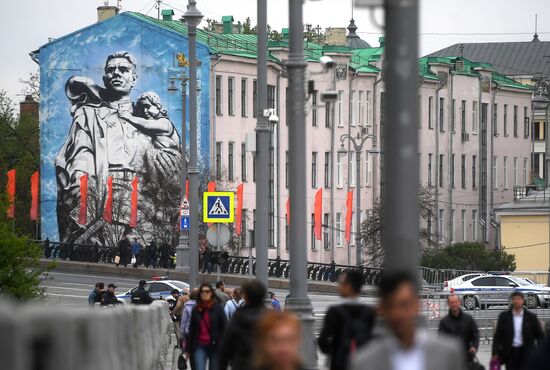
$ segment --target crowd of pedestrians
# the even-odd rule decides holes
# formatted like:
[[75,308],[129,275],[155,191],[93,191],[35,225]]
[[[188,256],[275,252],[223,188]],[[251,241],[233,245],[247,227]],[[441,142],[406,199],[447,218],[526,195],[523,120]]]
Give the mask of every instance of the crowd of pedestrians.
[[159,247],[155,241],[153,241],[147,246],[142,246],[135,237],[131,243],[129,237],[123,237],[118,243],[116,251],[116,255],[114,261],[116,266],[122,266],[126,267],[130,265],[135,268],[139,266],[165,269],[174,267],[174,263],[175,249],[166,243],[162,243]]

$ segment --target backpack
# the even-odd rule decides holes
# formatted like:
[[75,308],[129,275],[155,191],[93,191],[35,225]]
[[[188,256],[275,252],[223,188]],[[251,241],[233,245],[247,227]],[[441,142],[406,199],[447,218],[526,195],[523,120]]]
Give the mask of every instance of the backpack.
[[[354,311],[348,304],[339,308],[343,323],[339,338],[340,342],[336,352],[343,356],[342,358],[347,358],[353,354],[370,340],[371,336],[373,321],[373,315],[370,309],[365,306],[356,306]],[[358,315],[352,315],[351,312],[358,313]]]

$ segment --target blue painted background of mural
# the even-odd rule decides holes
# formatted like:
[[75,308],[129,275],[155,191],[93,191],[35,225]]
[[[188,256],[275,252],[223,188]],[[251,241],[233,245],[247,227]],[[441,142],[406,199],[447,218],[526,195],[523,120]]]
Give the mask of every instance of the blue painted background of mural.
[[[177,65],[175,54],[181,52],[187,54],[188,48],[187,38],[137,18],[129,13],[124,13],[115,17],[71,34],[43,46],[39,52],[41,87],[40,119],[41,137],[41,204],[42,238],[53,240],[59,240],[56,210],[57,188],[54,161],[68,134],[72,121],[70,110],[70,104],[65,92],[65,83],[72,76],[86,76],[103,87],[102,79],[106,57],[116,51],[128,51],[136,57],[138,80],[130,96],[133,102],[142,92],[153,91],[159,95],[170,119],[181,134],[181,94],[179,82],[177,92],[168,92],[170,77],[178,74],[182,70]],[[197,44],[197,58],[202,61],[199,72],[201,92],[199,99],[198,118],[199,166],[208,166],[209,156],[209,77],[210,55],[206,46]]]

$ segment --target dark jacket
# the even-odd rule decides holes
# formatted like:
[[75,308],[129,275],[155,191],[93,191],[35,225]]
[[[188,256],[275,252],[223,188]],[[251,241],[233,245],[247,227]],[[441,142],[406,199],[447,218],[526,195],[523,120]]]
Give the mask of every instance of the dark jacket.
[[115,305],[120,303],[114,293],[107,291],[106,291],[103,295],[101,302],[101,306]]
[[232,370],[250,370],[254,344],[254,337],[256,324],[260,316],[266,309],[262,306],[257,307],[244,306],[236,311],[232,316],[227,328],[222,338],[218,352],[219,358],[219,370],[227,370],[230,365]]
[[524,365],[524,370],[550,370],[550,347],[549,332],[547,332],[546,341],[541,345],[532,353],[525,366]]
[[455,316],[450,313],[441,320],[439,326],[439,332],[444,333],[459,338],[464,344],[467,353],[472,346],[477,350],[479,346],[479,332],[478,327],[474,319],[470,315],[465,313],[461,310],[458,316]]
[[[211,322],[210,329],[211,346],[215,348],[217,347],[224,331],[226,324],[226,317],[223,309],[221,305],[217,303],[214,303],[210,311],[210,318]],[[198,346],[199,326],[203,316],[196,305],[192,311],[190,320],[188,337],[186,343],[186,352],[193,353]]]
[[134,304],[150,304],[153,302],[153,298],[150,295],[144,288],[140,287],[139,287],[132,293],[131,298],[131,303]]
[[[492,355],[498,355],[503,363],[507,363],[512,348],[514,333],[513,313],[511,309],[501,313],[499,316],[496,329],[493,340]],[[531,351],[542,341],[544,336],[541,325],[536,315],[524,308],[522,331],[524,353],[528,356]]]
[[359,303],[348,303],[331,307],[327,312],[322,330],[318,340],[319,346],[322,352],[330,355],[331,359],[330,370],[343,370],[348,369],[348,361],[350,354],[350,340],[352,335],[350,333],[350,326],[361,326],[357,331],[361,332],[361,339],[357,339],[357,343],[355,343],[357,349],[366,344],[370,338],[374,327],[375,317],[375,312],[373,308]]

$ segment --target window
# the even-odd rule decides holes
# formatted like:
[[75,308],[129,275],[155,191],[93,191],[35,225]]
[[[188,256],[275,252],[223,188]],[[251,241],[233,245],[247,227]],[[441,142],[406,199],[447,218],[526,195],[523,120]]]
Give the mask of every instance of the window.
[[428,156],[428,186],[432,187],[432,167],[433,157],[433,153],[429,153]]
[[493,158],[492,175],[493,185],[493,189],[498,189],[498,179],[497,174],[498,176],[497,169],[497,159],[498,159],[495,155]]
[[351,225],[350,241],[349,246],[351,247],[355,247],[355,242],[356,222],[356,217],[355,212],[352,212],[352,215],[351,220],[352,218]]
[[451,112],[451,130],[454,134],[455,130],[455,124],[456,108],[455,99],[452,99]]
[[331,152],[325,152],[324,157],[324,186],[325,188],[329,188],[331,187],[330,170]]
[[530,129],[528,113],[528,109],[525,105],[524,110],[524,138],[529,138],[530,134]]
[[318,126],[317,117],[317,103],[318,91],[316,90],[314,90],[312,96],[312,126],[316,127]]
[[228,80],[228,114],[232,116],[234,115],[234,77],[229,77]]
[[504,120],[503,125],[503,130],[504,136],[508,136],[508,123],[507,119],[508,115],[508,105],[506,104],[504,104],[503,110],[504,108],[503,116]]
[[234,143],[230,142],[229,144],[228,142],[228,179],[229,181],[233,181],[234,177]]
[[247,166],[246,149],[246,145],[247,144],[243,143],[241,145],[241,178],[243,182],[246,182],[247,176]]
[[518,159],[519,158],[515,157],[513,159],[513,182],[514,186],[517,186],[518,184],[518,180],[517,165]]
[[444,98],[440,98],[439,101],[439,128],[440,132],[444,132]]
[[365,182],[366,186],[371,186],[372,170],[372,161],[370,157],[371,156],[367,150],[365,153]]
[[513,134],[516,139],[518,136],[518,106],[516,105],[514,105],[513,110]]
[[477,239],[477,225],[478,221],[477,216],[477,210],[472,210],[472,238],[475,242]]
[[505,157],[503,159],[503,174],[504,178],[503,181],[504,189],[508,189],[508,159],[509,158]]
[[149,293],[169,292],[173,289],[170,286],[164,283],[155,282],[150,285],[149,290],[148,288]]
[[222,142],[216,142],[216,151],[215,155],[216,161],[216,178],[217,180],[221,180],[222,174]]
[[432,211],[430,208],[427,212],[427,226],[426,228],[428,232],[428,234],[431,240],[432,232]]
[[538,121],[533,123],[533,139],[536,140],[545,140],[545,123],[540,121]]
[[365,113],[365,124],[368,125],[369,125],[371,121],[370,116],[371,116],[372,96],[372,92],[370,91],[366,91]]
[[477,101],[473,101],[472,104],[472,132],[477,133],[478,131],[478,103]]
[[356,163],[355,158],[356,154],[354,151],[350,151],[348,157],[349,161],[348,170],[348,183],[350,187],[354,187],[355,185],[356,170],[355,161]]
[[451,159],[450,169],[451,187],[454,188],[455,186],[455,154],[452,154]]
[[443,166],[444,160],[444,156],[445,155],[441,154],[439,156],[439,187],[443,187],[444,181]]
[[242,209],[241,229],[241,245],[243,248],[247,246],[247,236],[246,238],[247,230],[247,221],[246,223],[247,217],[247,209]]
[[418,98],[418,123],[420,130],[422,127],[422,97],[419,93]]
[[461,102],[461,132],[465,133],[466,131],[466,102],[467,101],[463,100]]
[[342,164],[343,156],[345,156],[345,154],[341,153],[337,153],[336,175],[337,177],[337,187],[342,188],[343,186],[343,169]]
[[523,185],[527,185],[529,182],[529,168],[527,165],[528,158],[523,158]]
[[257,81],[255,78],[253,81],[253,117],[257,117],[258,109],[258,102],[257,85]]
[[330,229],[329,220],[329,215],[330,214],[326,213],[323,216],[323,242],[324,248],[325,250],[329,250],[331,246],[330,245],[330,240],[329,227]]
[[461,210],[461,241],[465,241],[467,239],[466,234],[466,210]]
[[364,91],[358,91],[358,123],[361,127],[364,123],[364,101],[363,103],[364,95]]
[[344,126],[343,117],[343,91],[341,90],[338,91],[337,111],[337,124],[339,127],[343,127]]
[[243,117],[247,117],[247,78],[242,78],[241,81],[241,116]]
[[251,248],[255,247],[256,245],[255,235],[256,223],[257,219],[256,218],[256,211],[254,208],[253,213],[253,224],[249,234],[250,236],[250,244]]
[[439,226],[438,224],[439,232],[439,240],[442,241],[444,240],[444,211],[443,209],[439,209],[439,216],[438,220]]
[[450,237],[450,241],[452,244],[455,240],[454,236],[455,228],[454,220],[455,216],[455,210],[453,209],[451,210],[450,223],[450,231],[449,229]]
[[433,120],[432,116],[433,104],[433,98],[434,97],[430,96],[428,98],[428,127],[429,129],[433,129]]
[[289,184],[289,152],[287,151],[285,151],[285,187],[288,188]]
[[[290,107],[289,94],[289,88],[287,87],[285,87],[285,107]],[[286,114],[285,121],[285,125],[288,126],[289,122],[289,117],[290,109],[286,108],[285,111],[285,116]]]
[[275,107],[275,86],[271,85],[268,85],[267,88],[267,108],[274,109]]
[[285,221],[285,247],[287,252],[290,251],[290,240],[289,229],[289,225],[287,221],[286,220],[288,220],[288,217],[287,217]]
[[357,110],[356,103],[356,92],[357,91],[353,90],[351,92],[351,123],[350,121],[351,126],[355,126],[356,125],[357,115],[356,108]]
[[256,172],[257,158],[256,153],[253,153],[253,157],[252,170],[253,173],[252,174],[253,179],[252,179],[255,183],[256,179]]
[[316,188],[317,186],[317,152],[312,152],[311,172],[311,182],[312,188]]
[[466,187],[466,155],[462,155],[461,158],[461,186],[464,190]]
[[472,158],[472,188],[475,189],[477,188],[477,180],[476,182],[477,176],[477,155],[473,155]]
[[216,90],[216,100],[215,104],[216,110],[216,115],[220,116],[223,114],[222,111],[222,76],[216,76],[215,86]]
[[495,277],[483,277],[472,281],[472,285],[477,286],[494,286],[496,285],[496,281]]
[[498,119],[497,121],[498,115],[498,106],[495,102],[493,105],[493,132],[494,136],[498,136]]
[[311,250],[315,251],[316,249],[315,230],[315,225],[314,214],[311,214],[311,216],[310,241]]
[[342,232],[343,234],[342,227],[342,214],[340,213],[336,213],[335,222],[336,244],[337,248],[342,246]]

